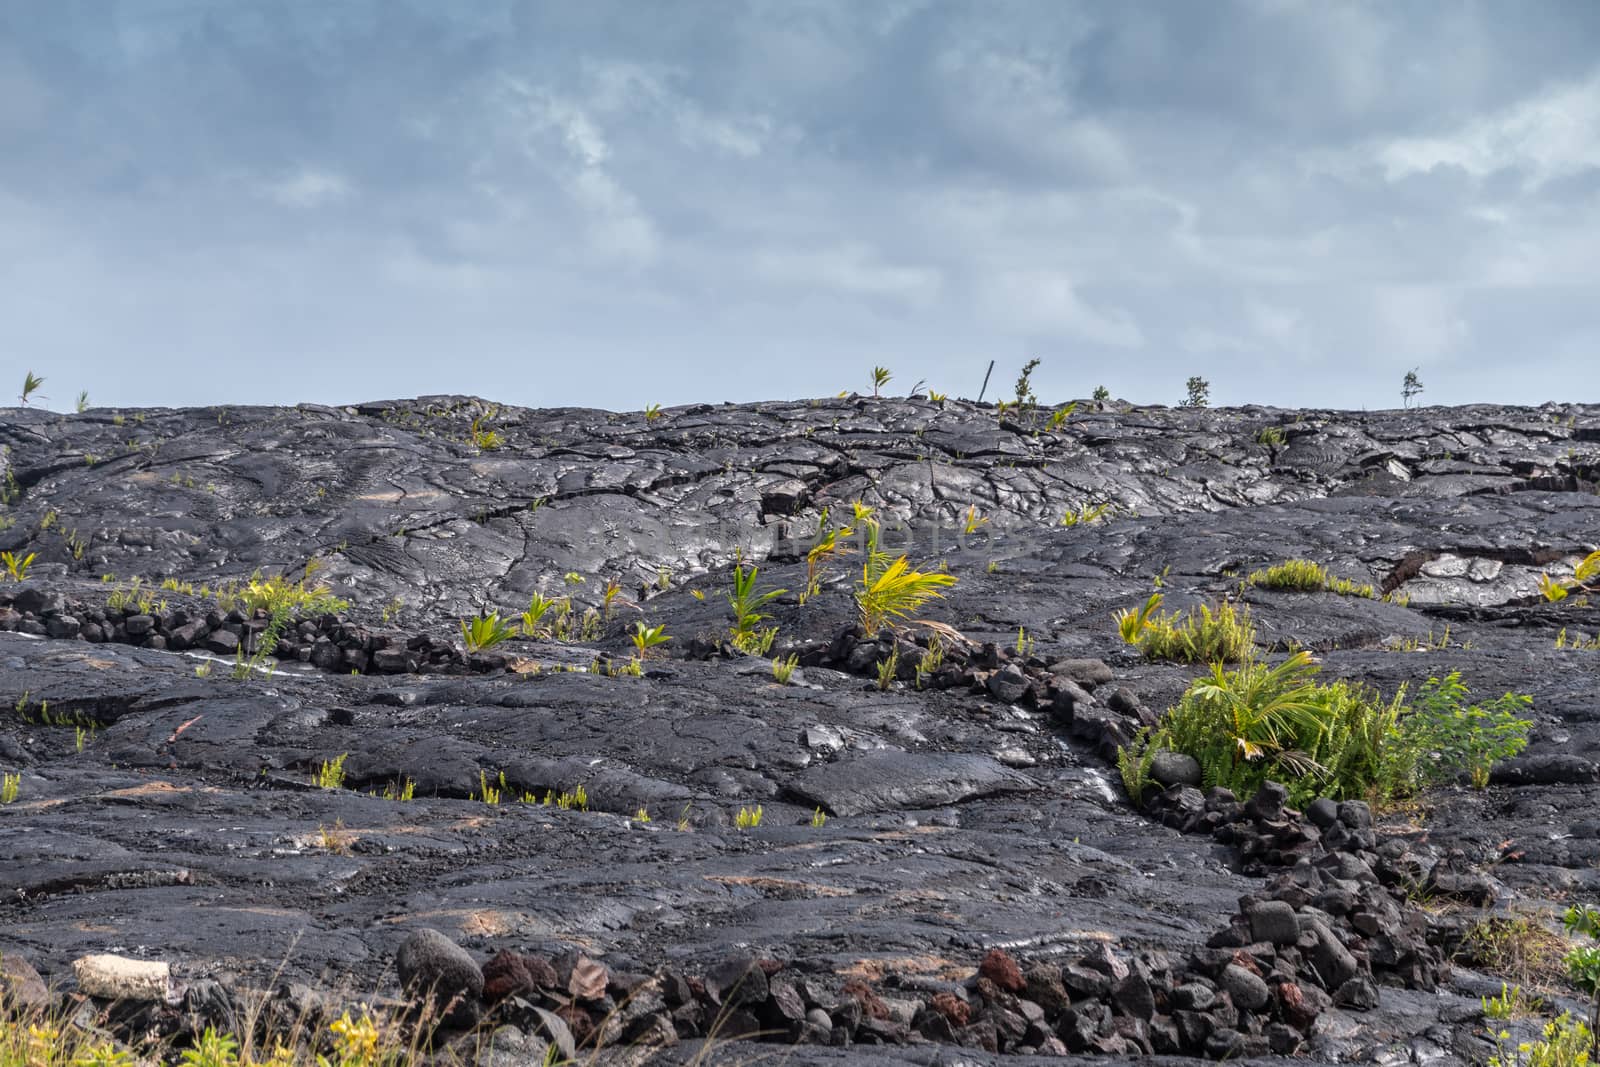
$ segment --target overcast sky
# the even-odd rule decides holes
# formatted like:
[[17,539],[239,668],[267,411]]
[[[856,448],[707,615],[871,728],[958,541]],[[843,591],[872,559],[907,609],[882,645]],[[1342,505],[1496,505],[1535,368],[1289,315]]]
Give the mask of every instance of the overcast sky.
[[1176,403],[1191,373],[1210,379],[1213,403],[1396,407],[1403,372],[1417,366],[1430,403],[1592,399],[1600,336],[1600,2],[1071,1],[1058,0],[0,0],[0,386],[8,403],[27,368],[47,377],[48,406],[65,411],[81,388],[102,405],[340,401],[452,392],[521,404],[610,407],[826,395],[867,384],[874,363],[953,395],[975,396],[989,359],[1005,392],[1025,358],[1042,358],[1035,388],[1047,401],[1086,394],[1098,384],[1135,401]]

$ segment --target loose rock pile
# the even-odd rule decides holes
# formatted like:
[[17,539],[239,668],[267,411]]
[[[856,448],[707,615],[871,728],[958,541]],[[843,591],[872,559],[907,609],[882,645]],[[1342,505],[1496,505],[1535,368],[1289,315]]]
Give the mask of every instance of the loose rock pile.
[[[0,630],[93,643],[110,642],[172,652],[197,651],[228,657],[254,654],[270,620],[264,611],[249,613],[236,607],[226,612],[195,606],[145,614],[136,607],[119,611],[68,598],[41,587],[29,586],[13,593],[0,593]],[[432,673],[503,669],[505,657],[483,655],[466,658],[449,639],[374,630],[334,614],[290,620],[271,654],[279,661],[299,661],[324,670],[382,674]]]

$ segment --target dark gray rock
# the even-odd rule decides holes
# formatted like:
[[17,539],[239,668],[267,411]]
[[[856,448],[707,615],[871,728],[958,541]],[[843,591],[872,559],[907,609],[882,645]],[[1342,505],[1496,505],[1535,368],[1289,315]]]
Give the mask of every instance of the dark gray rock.
[[1227,992],[1236,1006],[1247,1011],[1258,1011],[1268,1003],[1271,995],[1267,983],[1259,976],[1236,964],[1230,964],[1223,969],[1218,980],[1222,989]]
[[1282,946],[1296,944],[1300,935],[1300,924],[1292,906],[1282,900],[1267,900],[1252,904],[1245,912],[1253,940]]
[[1050,671],[1061,679],[1065,679],[1089,689],[1112,682],[1114,677],[1112,669],[1100,659],[1079,658],[1063,660],[1051,664]]
[[401,986],[411,997],[432,1000],[440,1008],[444,1025],[459,1028],[469,1026],[476,1022],[480,1011],[479,999],[483,990],[483,972],[471,955],[437,930],[424,927],[413,931],[401,945],[395,959]]
[[1167,750],[1159,750],[1151,761],[1150,776],[1163,785],[1171,785],[1200,786],[1202,779],[1202,769],[1198,761],[1188,755]]

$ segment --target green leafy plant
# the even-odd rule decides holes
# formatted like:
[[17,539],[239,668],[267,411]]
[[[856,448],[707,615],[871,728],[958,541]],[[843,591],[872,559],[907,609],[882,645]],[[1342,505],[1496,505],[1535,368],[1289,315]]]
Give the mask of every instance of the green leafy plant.
[[1111,398],[1111,392],[1103,385],[1097,385],[1093,391],[1091,399],[1098,403],[1103,403],[1108,402]]
[[1075,401],[1053,412],[1049,421],[1048,429],[1053,432],[1058,431],[1076,411],[1078,405]]
[[1194,409],[1203,408],[1209,406],[1209,382],[1201,376],[1195,375],[1186,380],[1186,397],[1179,407]]
[[21,779],[20,773],[8,773],[0,774],[0,804],[8,805],[15,802],[19,798]]
[[564,598],[548,598],[537,592],[531,595],[529,609],[521,614],[522,633],[529,638],[536,638],[546,635],[550,630],[545,621],[547,614],[553,620],[557,620],[566,615],[571,603]]
[[322,762],[319,767],[315,783],[322,789],[342,789],[345,781],[345,763],[348,753],[343,753],[333,759]]
[[1492,763],[1521,751],[1529,724],[1514,715],[1529,699],[1509,694],[1487,707],[1466,704],[1467,691],[1456,676],[1429,680],[1414,703],[1408,703],[1404,685],[1387,701],[1368,688],[1342,680],[1324,684],[1315,681],[1318,669],[1303,650],[1274,666],[1251,659],[1232,671],[1215,662],[1165,715],[1150,743],[1190,755],[1200,763],[1207,785],[1224,785],[1242,796],[1253,793],[1268,777],[1286,783],[1295,804],[1318,796],[1388,800],[1467,773],[1475,783],[1486,782]]
[[662,624],[652,627],[646,625],[644,621],[640,620],[635,623],[635,630],[631,638],[639,658],[644,659],[652,649],[672,640],[665,632],[666,626]]
[[855,594],[863,630],[870,636],[876,635],[892,619],[905,618],[931,600],[944,596],[942,590],[955,585],[956,579],[953,575],[912,569],[905,554],[880,566],[869,560],[863,567],[862,577]]
[[[763,653],[770,647],[772,637],[758,631],[758,624],[766,618],[758,609],[788,592],[785,588],[762,592],[757,589],[759,569],[753,565],[747,568],[737,561],[734,568],[734,590],[725,597],[735,618],[729,636],[734,647],[749,654],[759,647]],[[764,641],[766,648],[761,648]]]
[[480,769],[479,782],[480,787],[478,797],[484,804],[497,807],[500,802],[505,781],[504,772],[500,773],[498,786],[490,783],[487,778],[486,772]]
[[30,553],[20,558],[12,552],[3,550],[0,554],[0,561],[4,566],[9,577],[14,580],[20,582],[26,579],[29,569],[35,558],[36,553]]
[[930,389],[927,393],[928,400],[933,403],[942,405],[948,398],[948,394],[935,391]]
[[1255,438],[1256,443],[1269,448],[1275,448],[1282,447],[1286,442],[1286,433],[1281,427],[1269,426],[1261,429],[1256,433]]
[[644,410],[644,414],[646,421],[652,423],[663,417],[662,409],[660,403],[653,403],[646,406]]
[[1150,772],[1159,749],[1149,728],[1138,730],[1128,745],[1119,748],[1117,755],[1117,767],[1128,796],[1136,807],[1143,807],[1145,789],[1151,784]]
[[739,830],[746,830],[760,827],[763,815],[763,808],[759,804],[754,808],[742,807],[736,816],[735,824]]
[[850,551],[846,540],[855,532],[849,527],[834,528],[829,524],[829,510],[825,508],[819,518],[817,539],[807,554],[807,579],[806,586],[799,595],[799,600],[802,605],[819,593],[824,575],[823,565],[834,556]]
[[84,413],[89,407],[89,395],[87,390],[81,390],[76,398],[75,409],[77,413]]
[[972,536],[990,521],[988,517],[980,515],[976,506],[972,505],[968,509],[964,517],[963,531],[965,535]]
[[1600,910],[1588,905],[1569,907],[1563,916],[1563,925],[1567,932],[1587,938],[1587,943],[1575,946],[1569,950],[1565,959],[1570,979],[1590,997],[1588,1029],[1591,1033],[1590,1057],[1600,1059],[1600,1027]]
[[1429,678],[1420,691],[1406,725],[1409,743],[1417,750],[1420,784],[1446,779],[1465,771],[1474,788],[1486,788],[1493,764],[1517,755],[1525,748],[1532,723],[1517,714],[1531,704],[1530,696],[1508,693],[1486,705],[1467,703],[1470,693],[1457,670],[1441,678]]
[[458,621],[467,652],[474,653],[493,647],[516,635],[516,627],[501,618],[497,611],[488,615]]
[[871,509],[857,501],[855,505],[856,527],[862,534],[865,561],[855,594],[861,625],[869,637],[876,636],[892,618],[904,618],[930,600],[944,596],[942,590],[955,584],[955,577],[944,572],[925,572],[912,568],[906,555],[896,557],[881,548],[881,528]]
[[1163,602],[1164,594],[1157,592],[1150,596],[1142,607],[1125,609],[1116,613],[1114,617],[1117,623],[1119,634],[1126,644],[1139,644],[1143,639],[1156,612]]
[[1524,993],[1520,985],[1512,985],[1502,982],[1501,993],[1496,996],[1480,996],[1481,1009],[1486,1019],[1497,1021],[1506,1021],[1530,1016],[1537,1013],[1538,1002]]
[[889,655],[877,665],[877,688],[881,691],[887,691],[892,685],[897,674],[899,658],[898,643],[891,647]]
[[307,562],[302,577],[294,583],[279,574],[263,580],[259,571],[255,572],[242,588],[218,588],[217,595],[220,604],[225,596],[235,597],[252,611],[261,610],[273,615],[282,607],[303,615],[337,614],[349,609],[349,602],[334,595],[331,589],[323,584],[313,582],[313,577],[321,567],[320,561],[314,559]]
[[1570,1012],[1564,1012],[1545,1024],[1538,1039],[1511,1044],[1511,1033],[1503,1029],[1489,1031],[1497,1051],[1487,1059],[1488,1067],[1587,1067],[1595,1056],[1595,1032],[1582,1021],[1573,1019]]
[[1376,592],[1370,584],[1358,584],[1349,580],[1335,577],[1313,560],[1295,559],[1252,572],[1247,579],[1248,584],[1271,590],[1308,592],[1329,591],[1340,595],[1376,598]]
[[177,1061],[184,1067],[241,1067],[238,1040],[231,1035],[220,1032],[208,1025],[192,1047],[182,1050]]
[[1115,505],[1111,503],[1090,504],[1085,502],[1075,510],[1070,509],[1065,512],[1061,521],[1061,525],[1069,527],[1092,524],[1101,520],[1114,511]]
[[483,416],[479,416],[471,422],[470,433],[472,444],[479,449],[485,451],[495,450],[503,446],[504,440],[500,432],[485,425]]
[[816,807],[811,817],[810,822],[811,827],[820,829],[826,824],[827,817],[820,807]]
[[1223,601],[1214,608],[1203,604],[1187,613],[1163,614],[1146,618],[1139,644],[1147,658],[1190,663],[1213,663],[1242,662],[1254,654],[1255,636],[1249,606]]
[[874,367],[871,372],[871,379],[873,387],[873,395],[876,399],[880,394],[880,390],[892,380],[892,374],[889,369],[882,367]]
[[46,379],[36,376],[31,370],[26,373],[23,387],[19,397],[22,405],[27,406],[35,393],[42,385]]
[[1573,577],[1569,580],[1554,579],[1542,572],[1539,577],[1539,590],[1548,602],[1558,602],[1565,599],[1574,590],[1590,593],[1594,592],[1593,583],[1600,578],[1600,550],[1590,553],[1574,567]]
[[797,654],[792,654],[785,658],[776,658],[772,660],[772,671],[774,679],[779,684],[788,685],[798,664],[799,658]]
[[1031,386],[1031,375],[1041,363],[1040,358],[1032,358],[1024,364],[1014,385],[1014,406],[1021,413],[1037,406],[1037,398]]

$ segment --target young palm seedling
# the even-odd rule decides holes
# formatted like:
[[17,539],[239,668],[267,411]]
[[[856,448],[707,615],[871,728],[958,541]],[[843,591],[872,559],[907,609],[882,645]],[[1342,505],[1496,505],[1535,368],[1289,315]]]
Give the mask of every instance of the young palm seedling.
[[862,628],[869,637],[877,635],[891,619],[905,618],[931,600],[944,596],[942,590],[955,584],[956,578],[950,574],[913,570],[905,554],[893,559],[879,548],[879,524],[868,516],[862,520],[866,536],[866,561],[855,593]]
[[1160,608],[1164,598],[1163,594],[1158,592],[1152,594],[1141,608],[1120,610],[1115,616],[1121,638],[1128,644],[1138,644],[1144,636],[1156,611]]
[[529,609],[521,614],[522,633],[529,638],[537,638],[548,635],[553,626],[546,623],[546,615],[550,616],[552,622],[557,622],[567,614],[565,607],[569,602],[561,598],[548,598],[535,591],[531,596]]
[[772,660],[772,672],[775,681],[782,685],[788,685],[798,664],[798,655],[792,654],[786,658],[776,658]]
[[845,542],[854,532],[850,526],[832,530],[828,524],[828,513],[825,508],[820,518],[818,540],[807,553],[807,584],[798,599],[803,606],[807,600],[819,593],[823,576],[822,566],[829,558],[850,550]]
[[881,388],[887,385],[893,377],[889,369],[882,367],[873,367],[871,374],[871,378],[873,386],[873,394],[875,398],[879,396]]
[[742,806],[735,819],[736,826],[741,830],[745,830],[760,827],[763,815],[763,808],[759,804],[753,809]]
[[35,558],[36,553],[29,553],[24,557],[20,557],[9,551],[0,552],[0,563],[3,563],[7,573],[13,580],[20,582],[26,579],[28,571]]
[[665,633],[665,624],[649,627],[641,620],[635,623],[635,631],[631,638],[636,650],[638,658],[643,661],[651,650],[671,640]]
[[24,385],[19,397],[22,405],[27,406],[35,393],[42,385],[45,379],[37,376],[30,371],[26,373]]
[[497,612],[484,616],[460,620],[459,624],[466,649],[469,653],[475,653],[495,646],[516,635],[516,628],[504,620]]
[[786,588],[757,592],[756,585],[759,569],[752,565],[747,569],[740,563],[735,563],[734,590],[726,598],[734,616],[734,622],[729,634],[734,647],[748,654],[769,649],[775,630],[758,631],[757,625],[766,618],[758,609],[787,592]]

